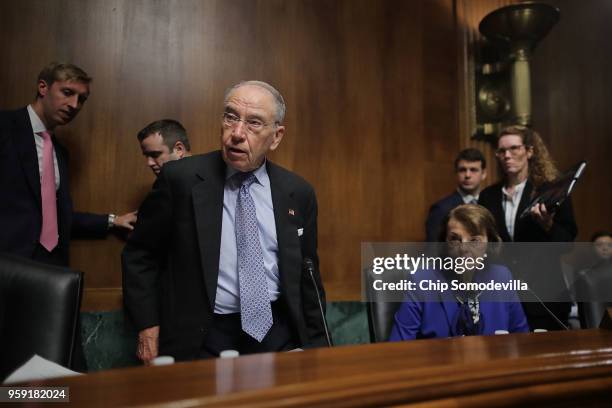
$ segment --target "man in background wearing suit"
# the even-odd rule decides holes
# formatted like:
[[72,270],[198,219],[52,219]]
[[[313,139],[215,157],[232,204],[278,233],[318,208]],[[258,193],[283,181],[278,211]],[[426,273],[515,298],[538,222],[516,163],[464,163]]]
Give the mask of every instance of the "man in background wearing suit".
[[[137,356],[147,364],[160,353],[184,360],[217,356],[223,350],[231,349],[246,353],[287,350],[325,344],[324,329],[315,287],[309,275],[303,272],[304,259],[312,259],[316,284],[325,302],[323,289],[318,269],[317,240],[317,202],[313,188],[299,176],[270,162],[265,155],[278,147],[284,135],[285,102],[279,92],[269,84],[257,80],[238,83],[226,92],[221,130],[221,150],[166,163],[139,211],[138,223],[123,252],[124,300],[127,311],[139,332]],[[166,255],[167,265],[160,265],[161,254]]]
[[119,216],[73,212],[69,187],[68,164],[68,151],[59,143],[54,134],[57,127],[70,123],[82,108],[90,93],[89,86],[91,79],[83,70],[73,64],[51,63],[42,70],[38,78],[36,98],[33,103],[19,110],[0,112],[0,188],[3,198],[0,202],[0,223],[2,230],[0,237],[0,252],[8,252],[41,262],[66,266],[69,261],[69,243],[71,236],[104,236],[111,227],[119,227],[131,230],[136,218],[136,213],[129,213]]
[[[33,103],[19,110],[0,112],[0,189],[2,196],[0,203],[0,252],[8,252],[44,263],[67,266],[69,262],[69,244],[71,236],[103,237],[111,227],[119,227],[131,230],[136,218],[136,213],[128,213],[121,216],[110,214],[102,215],[74,212],[70,195],[68,168],[68,152],[58,141],[54,134],[56,128],[69,123],[74,119],[88,98],[91,79],[83,70],[72,64],[51,63],[41,71],[38,78],[36,98]],[[86,371],[86,364],[80,340],[80,333],[78,330],[73,368],[82,371]]]
[[144,157],[146,158],[147,164],[155,174],[157,176],[160,172],[164,164],[169,161],[178,160],[182,158],[191,156],[191,152],[190,143],[185,129],[180,122],[170,119],[163,119],[151,123],[141,130],[137,136]]
[[482,182],[486,179],[486,159],[480,150],[473,148],[468,148],[461,151],[454,162],[456,176],[458,185],[456,191],[433,204],[430,209],[428,217],[426,221],[426,242],[438,242],[440,227],[445,216],[454,208],[462,204],[477,203]]

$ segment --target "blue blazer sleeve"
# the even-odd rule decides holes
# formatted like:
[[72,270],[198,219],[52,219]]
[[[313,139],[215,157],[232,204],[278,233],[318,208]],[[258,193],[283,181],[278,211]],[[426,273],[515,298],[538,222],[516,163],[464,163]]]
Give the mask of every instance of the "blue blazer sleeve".
[[433,204],[430,208],[426,223],[426,242],[437,242],[438,240],[442,222],[447,214],[454,208],[463,203],[463,200],[457,191]]
[[392,328],[389,340],[392,341],[398,341],[416,339],[417,335],[420,331],[423,311],[423,303],[417,301],[413,298],[403,302],[394,317],[394,324]]
[[508,303],[509,315],[509,333],[524,332],[529,332],[529,328],[526,317],[522,308],[521,303],[517,301]]

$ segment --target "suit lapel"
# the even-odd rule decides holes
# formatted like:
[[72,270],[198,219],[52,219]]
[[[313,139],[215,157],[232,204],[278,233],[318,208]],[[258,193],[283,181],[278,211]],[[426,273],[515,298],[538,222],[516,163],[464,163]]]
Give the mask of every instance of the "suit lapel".
[[533,185],[527,179],[523,192],[518,208],[514,222],[515,228],[514,235],[515,239],[520,236],[520,232],[522,228],[522,224],[523,224],[519,218],[523,212],[528,206],[531,201],[532,197]]
[[297,232],[298,225],[296,223],[295,219],[301,217],[294,198],[294,193],[285,181],[282,174],[276,166],[268,160],[266,165],[270,182],[278,245],[279,270],[282,290],[282,293],[289,299],[299,298],[300,294],[300,282],[302,259],[300,242]]
[[499,188],[495,188],[493,191],[494,195],[492,202],[492,213],[494,217],[499,230],[500,236],[504,242],[510,242],[511,240],[510,236],[507,229],[505,218],[505,214],[502,203],[503,201],[503,191],[502,193],[503,184],[499,184]]
[[464,204],[463,199],[459,192],[455,191],[454,195],[452,196],[453,198],[453,203],[452,201],[453,208],[458,206]]
[[[450,290],[443,294],[439,292],[438,297],[444,311],[448,326],[448,327],[452,329],[448,331],[452,333],[453,321],[455,316],[458,308],[457,302],[452,294]],[[450,280],[443,274],[438,271],[434,271],[435,279],[439,281],[448,283],[450,287]]]
[[192,189],[192,196],[199,247],[200,258],[206,290],[211,310],[214,310],[218,277],[223,207],[223,203],[225,176],[225,165],[220,156],[207,161],[203,167],[196,175],[201,181],[195,184]]
[[14,116],[14,126],[15,132],[13,135],[13,141],[17,149],[17,154],[19,155],[22,168],[29,186],[36,199],[38,206],[42,208],[41,199],[40,177],[37,153],[33,133],[32,127],[26,107],[16,112]]

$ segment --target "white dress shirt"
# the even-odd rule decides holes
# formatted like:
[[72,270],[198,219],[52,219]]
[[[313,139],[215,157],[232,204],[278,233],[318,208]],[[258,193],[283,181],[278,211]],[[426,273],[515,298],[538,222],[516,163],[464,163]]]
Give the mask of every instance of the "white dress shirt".
[[[237,172],[234,168],[227,167],[223,204],[221,243],[220,251],[219,266],[214,313],[221,314],[235,313],[240,312],[240,301],[235,224],[235,211],[240,187],[233,177]],[[258,225],[258,230],[264,261],[265,273],[270,301],[275,301],[280,295],[280,280],[278,264],[278,245],[270,182],[265,163],[253,172],[257,180],[249,188],[255,206]]]
[[479,198],[479,194],[472,195],[472,194],[465,193],[464,191],[457,187],[457,191],[460,195],[462,199],[464,204],[468,204],[472,203],[473,204],[477,204]]
[[505,217],[505,221],[508,233],[511,239],[514,240],[514,229],[516,217],[518,209],[523,193],[527,179],[521,183],[516,185],[512,194],[511,195],[503,185],[502,188],[502,206],[504,210]]

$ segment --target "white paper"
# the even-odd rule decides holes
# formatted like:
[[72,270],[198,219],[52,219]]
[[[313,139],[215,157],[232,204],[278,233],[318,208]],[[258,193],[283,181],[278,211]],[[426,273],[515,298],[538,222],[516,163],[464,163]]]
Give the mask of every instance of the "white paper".
[[80,375],[82,374],[71,370],[35,354],[35,355],[20,367],[15,370],[4,382],[3,384],[8,384],[36,380],[49,379],[53,378]]

